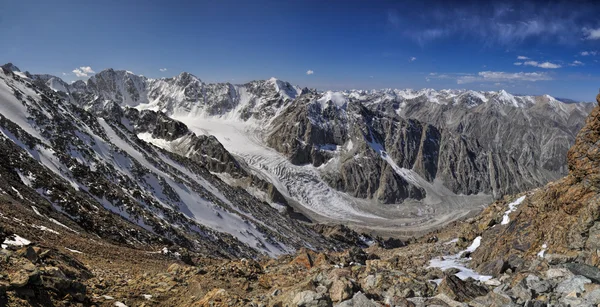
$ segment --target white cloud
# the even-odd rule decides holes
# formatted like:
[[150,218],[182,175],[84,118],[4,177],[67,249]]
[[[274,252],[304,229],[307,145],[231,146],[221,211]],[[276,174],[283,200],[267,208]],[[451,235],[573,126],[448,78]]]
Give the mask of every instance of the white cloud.
[[585,56],[591,56],[589,55],[594,56],[598,54],[598,52],[596,51],[584,51],[580,52],[580,55]]
[[62,72],[63,77],[64,76],[67,76],[68,74],[64,72]]
[[418,58],[414,57],[411,57],[410,60],[412,62],[413,62]]
[[314,74],[314,71],[313,70],[309,70],[305,73],[308,75],[310,75]]
[[72,71],[77,77],[88,77],[89,74],[92,74],[96,72],[89,66],[83,66],[78,68],[77,68]]
[[522,62],[515,62],[512,64],[519,66],[523,64]]
[[595,40],[600,39],[600,28],[595,29],[583,28],[582,30],[585,36],[584,38],[588,40]]
[[476,75],[468,75],[460,76],[456,79],[458,84],[463,84],[477,82],[492,82],[496,83],[501,82],[526,81],[534,82],[537,81],[552,80],[552,78],[547,74],[543,72],[535,72],[529,73],[523,72],[513,73],[490,71],[484,71],[479,73]]
[[548,62],[543,62],[545,63],[541,63],[538,67],[548,69],[553,69],[560,68],[561,66],[561,65]]
[[517,59],[520,60],[528,60],[529,58],[530,57],[522,56],[518,56]]
[[562,67],[560,66],[562,65],[552,63],[550,62],[546,62],[540,63],[536,61],[528,61],[524,62],[524,65],[531,66],[548,69],[554,69]]
[[160,72],[164,72],[167,71],[167,68],[160,68],[159,70]]
[[576,60],[574,61],[570,64],[568,65],[571,66],[583,66],[584,64],[583,62]]

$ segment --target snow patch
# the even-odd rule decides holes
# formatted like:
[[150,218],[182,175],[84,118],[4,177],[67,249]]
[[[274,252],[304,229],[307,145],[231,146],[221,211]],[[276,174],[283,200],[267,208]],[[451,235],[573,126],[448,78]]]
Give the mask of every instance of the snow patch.
[[36,228],[41,230],[44,231],[50,232],[59,235],[57,234],[61,234],[60,233],[54,230],[42,225],[32,225],[33,228]]
[[547,249],[547,245],[545,242],[542,246],[542,249],[537,254],[538,257],[544,258],[545,253]]
[[74,253],[83,254],[83,252],[73,249],[72,249],[65,247],[65,249],[69,251]]
[[518,205],[519,205],[525,200],[526,196],[521,196],[516,200],[512,202],[508,205],[509,209],[504,213],[503,218],[501,222],[501,225],[505,225],[509,223],[510,221],[509,214],[515,211]]
[[458,277],[462,280],[469,278],[473,278],[482,282],[486,281],[492,278],[492,276],[479,274],[466,266],[470,258],[463,258],[462,255],[467,252],[472,253],[480,246],[481,242],[481,236],[477,236],[472,243],[468,248],[454,255],[447,256],[436,258],[431,259],[428,268],[439,268],[443,271],[453,268],[457,269],[460,271],[454,275]]
[[10,239],[8,238],[3,242],[2,247],[4,249],[8,246],[16,246],[20,247],[29,245],[32,242],[16,234],[13,234],[14,239]]

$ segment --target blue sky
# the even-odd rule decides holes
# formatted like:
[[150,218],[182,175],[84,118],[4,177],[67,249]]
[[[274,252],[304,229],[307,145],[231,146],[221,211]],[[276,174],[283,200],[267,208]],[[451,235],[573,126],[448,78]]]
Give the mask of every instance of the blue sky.
[[169,77],[187,70],[207,82],[243,83],[252,80],[276,77],[298,85],[321,89],[424,88],[465,88],[477,90],[506,90],[513,93],[538,94],[592,101],[600,87],[600,5],[593,2],[501,2],[493,3],[441,1],[408,2],[404,1],[167,1],[16,1],[0,0],[0,62],[12,62],[24,70],[57,75],[68,81],[80,79],[106,68],[125,69],[151,77]]

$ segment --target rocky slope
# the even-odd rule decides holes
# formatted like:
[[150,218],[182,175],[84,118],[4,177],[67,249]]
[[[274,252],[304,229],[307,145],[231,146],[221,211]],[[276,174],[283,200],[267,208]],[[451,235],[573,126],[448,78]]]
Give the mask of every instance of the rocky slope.
[[[259,200],[241,188],[228,185],[210,172],[228,170],[234,176],[247,176],[237,162],[219,143],[214,137],[196,136],[179,123],[152,111],[125,110],[108,102],[94,113],[83,110],[44,86],[38,86],[35,80],[3,68],[0,72],[0,148],[3,158],[0,164],[2,194],[10,195],[34,211],[44,215],[63,215],[80,227],[112,241],[133,246],[171,245],[203,254],[224,257],[258,257],[264,253],[273,256],[309,246],[318,249],[335,248],[344,244],[325,238],[294,218],[283,202],[277,206]],[[187,147],[171,152],[152,146],[137,137],[140,133],[168,140],[180,136],[188,138]],[[271,200],[281,196],[269,184],[257,178],[249,184],[270,192]]]

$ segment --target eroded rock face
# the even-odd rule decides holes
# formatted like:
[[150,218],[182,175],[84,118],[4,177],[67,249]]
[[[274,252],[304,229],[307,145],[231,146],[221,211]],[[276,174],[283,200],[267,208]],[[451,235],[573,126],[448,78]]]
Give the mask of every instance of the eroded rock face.
[[502,260],[506,261],[519,258],[529,260],[542,257],[551,264],[557,264],[571,262],[580,262],[595,266],[600,264],[600,259],[597,254],[598,238],[598,226],[596,221],[600,218],[600,208],[598,204],[598,186],[600,186],[600,149],[597,144],[600,139],[600,108],[596,107],[591,113],[568,154],[568,163],[569,173],[566,177],[525,195],[525,200],[511,213],[506,224],[491,226],[502,220],[502,216],[508,208],[506,204],[518,198],[514,196],[488,207],[465,231],[483,234],[482,245],[472,256],[481,269],[493,267],[492,263]]

